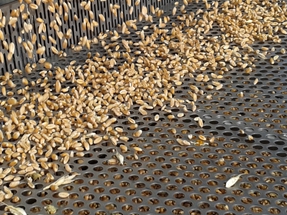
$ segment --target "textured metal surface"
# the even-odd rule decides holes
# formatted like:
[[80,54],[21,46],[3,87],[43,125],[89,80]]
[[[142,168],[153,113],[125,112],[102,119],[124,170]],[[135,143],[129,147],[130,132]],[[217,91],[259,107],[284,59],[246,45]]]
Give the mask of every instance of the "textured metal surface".
[[9,3],[16,2],[15,0],[1,0],[0,2],[0,6],[4,5]]
[[[14,60],[8,61],[6,60],[8,53],[8,52],[4,47],[3,42],[1,42],[0,47],[2,52],[4,56],[5,61],[4,63],[0,63],[0,74],[2,75],[7,71],[12,71],[16,68],[24,68],[24,66],[27,62],[27,59],[23,56],[25,55],[24,51],[21,47],[20,45],[16,45],[15,48],[15,53],[13,59]],[[5,41],[8,43],[14,42],[12,43],[16,44],[17,42],[17,37],[20,36],[21,29],[25,28],[23,27],[23,21],[21,17],[17,20],[16,28],[12,28],[12,27],[7,25],[3,28],[1,28],[5,36]],[[9,12],[18,8],[19,6],[19,2],[17,1],[9,1],[9,3],[7,2],[6,1],[4,5],[1,5],[1,13],[5,15],[7,20],[11,19],[10,18],[10,14]],[[21,35],[21,36],[24,42],[25,41],[29,40],[30,36],[26,33]]]
[[[114,146],[107,141],[98,146],[92,146],[90,151],[85,153],[84,157],[71,159],[70,163],[74,170],[81,174],[74,183],[65,186],[56,192],[41,190],[45,185],[42,180],[37,181],[35,190],[30,190],[24,182],[18,188],[13,190],[21,199],[19,205],[25,208],[28,214],[46,214],[43,206],[51,204],[59,208],[57,214],[194,214],[225,214],[286,214],[287,199],[286,186],[287,180],[286,167],[287,154],[286,139],[287,115],[286,111],[287,77],[286,62],[287,54],[281,55],[280,48],[287,45],[287,37],[280,36],[283,44],[277,45],[267,42],[263,44],[255,43],[254,48],[267,47],[275,47],[275,53],[280,54],[281,61],[271,65],[268,60],[258,59],[255,72],[248,74],[243,74],[241,69],[235,69],[222,79],[223,88],[216,92],[210,91],[214,98],[207,100],[204,95],[197,100],[198,107],[196,112],[192,112],[189,107],[184,117],[170,120],[167,119],[167,113],[157,109],[150,111],[147,116],[142,116],[138,110],[139,106],[133,105],[131,112],[131,116],[143,131],[143,135],[138,138],[133,138],[133,131],[129,130],[129,122],[125,116],[119,118],[116,126],[122,127],[130,139],[127,146],[141,146],[144,150],[139,155],[139,160],[134,159],[132,150],[125,154],[125,166],[112,166],[106,164],[107,159],[114,156]],[[216,136],[215,142],[207,146],[181,146],[177,144],[175,139],[179,137],[187,139],[188,134],[193,134],[195,142],[198,135],[202,134],[208,137]],[[188,93],[189,85],[193,83],[201,89],[205,89],[206,85],[197,83],[193,78],[185,77],[182,86],[176,87],[176,97],[184,99],[189,97]],[[84,50],[78,53],[68,52],[68,58],[59,59],[55,57],[52,61],[55,66],[68,64],[72,58],[83,63],[88,52]],[[232,188],[225,188],[225,182],[232,176],[245,171],[249,172]],[[71,194],[68,199],[60,199],[56,193],[61,191],[67,191]],[[204,127],[200,128],[194,120],[199,115],[204,121]],[[93,46],[90,52],[105,52],[101,47]],[[194,11],[203,5],[197,4],[189,6],[188,11]],[[183,111],[179,108],[170,108],[174,115]],[[66,172],[62,169],[57,172],[55,177],[64,176]],[[209,34],[214,35],[219,33],[219,29],[215,27]],[[36,80],[41,76],[34,73],[29,78]],[[161,115],[159,121],[155,122],[153,117],[157,114]],[[177,130],[176,137],[171,132],[172,127]],[[238,97],[238,92],[244,92],[244,98]],[[256,78],[260,79],[257,85],[252,84]],[[248,141],[248,135],[252,135],[254,139]],[[132,34],[126,38],[137,39]],[[224,163],[219,162],[220,158],[224,158]],[[94,130],[100,134],[101,130]],[[170,11],[171,7],[164,8]],[[18,88],[22,87],[20,82]],[[244,135],[240,130],[245,131]]]

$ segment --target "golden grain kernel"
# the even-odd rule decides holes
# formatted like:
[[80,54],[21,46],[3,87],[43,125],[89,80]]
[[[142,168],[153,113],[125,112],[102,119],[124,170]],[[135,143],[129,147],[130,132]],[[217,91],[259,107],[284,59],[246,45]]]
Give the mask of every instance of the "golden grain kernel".
[[128,151],[128,149],[126,145],[122,144],[123,145],[120,145],[121,152],[123,152],[124,153]]
[[[0,142],[3,142],[4,138],[4,135],[1,129],[0,130]],[[3,146],[2,145],[2,147],[3,147]]]
[[57,55],[59,54],[59,52],[54,46],[50,46],[52,47],[50,48],[53,53]]
[[139,130],[133,133],[134,138],[135,137],[140,137],[142,133],[142,130]]
[[185,140],[183,140],[178,138],[176,139],[179,144],[184,146],[188,146],[192,144],[191,143]]
[[9,175],[7,176],[2,180],[5,181],[12,181],[13,180],[15,176],[13,175]]
[[20,183],[20,181],[13,181],[9,183],[9,188],[16,188]]
[[5,195],[5,199],[8,200],[12,198],[13,197],[13,193],[12,192]]
[[118,163],[118,160],[113,158],[110,159],[106,162],[110,165],[114,165]]
[[245,73],[251,73],[252,72],[252,68],[250,67],[249,67],[245,69]]
[[[287,34],[287,31],[281,27],[280,30],[282,34]],[[276,27],[278,27],[277,25]],[[276,30],[276,32],[277,32],[277,31]]]
[[189,140],[192,140],[193,136],[192,134],[189,134],[188,137]]
[[72,169],[70,165],[69,164],[65,164],[65,170],[70,173],[72,172]]
[[10,61],[12,60],[13,54],[14,53],[9,52],[7,56],[7,60]]
[[38,55],[43,55],[45,52],[45,46],[41,46],[43,47],[39,47],[36,52]]
[[6,88],[5,86],[2,86],[1,91],[3,96],[6,96],[7,95]]
[[148,114],[146,110],[143,110],[145,109],[141,106],[139,109],[139,112],[143,115],[147,115]]
[[123,133],[124,132],[123,128],[119,127],[116,127],[115,130],[119,133]]
[[8,23],[10,25],[14,28],[16,27],[16,23],[18,19],[16,18],[18,17],[10,17],[10,19]]
[[157,114],[154,116],[154,120],[157,121],[159,120],[159,114]]
[[129,138],[125,136],[121,136],[119,139],[125,142],[128,142]]
[[171,120],[175,118],[175,116],[171,114],[170,114],[166,117],[170,120]]
[[137,154],[136,155],[136,151],[133,155],[135,160],[138,160],[139,158]]
[[55,191],[59,189],[58,185],[52,184],[50,187],[51,192],[52,191]]
[[135,121],[135,120],[130,117],[128,117],[128,121],[133,124],[137,123]]
[[55,84],[55,87],[56,93],[60,93],[61,91],[61,84],[59,80],[57,80]]
[[0,63],[4,63],[4,56],[2,52],[0,52]]
[[215,139],[215,137],[213,135],[209,140],[210,143],[214,143]]
[[2,40],[4,40],[4,34],[2,30],[0,28],[0,40],[4,41]]
[[[17,140],[20,136],[21,135],[19,131],[17,131],[13,133],[12,138],[15,140]],[[14,120],[12,120],[17,126],[19,123],[17,119],[15,117]]]
[[133,148],[136,152],[140,152],[143,151],[142,148],[138,147],[133,147]]
[[134,7],[132,5],[129,9],[129,13],[131,16],[134,10]]
[[203,125],[203,120],[199,117],[195,117],[194,120],[198,122],[198,124],[202,129]]
[[12,105],[16,105],[17,104],[17,100],[13,97],[11,99],[10,97],[7,101],[7,104]]
[[172,12],[173,17],[176,13],[176,9],[177,10],[175,6],[172,11]]
[[103,139],[104,138],[100,136],[96,138],[95,137],[94,144],[99,144]]
[[45,61],[44,66],[46,69],[51,69],[52,68],[52,64],[50,62],[46,62]]
[[101,14],[99,14],[99,17],[102,22],[105,22],[105,17]]
[[142,6],[142,11],[140,12],[144,15],[142,16],[146,16],[148,11],[146,6]]
[[110,136],[110,139],[114,146],[115,145],[116,147],[118,140],[118,138],[113,136]]
[[33,179],[31,177],[27,177],[27,183],[30,188],[33,189],[35,188],[35,185],[33,183]]
[[205,141],[206,139],[206,137],[202,135],[200,135],[197,137],[201,140]]
[[9,45],[9,49],[8,47],[9,53],[10,51],[13,55],[15,51],[15,45],[12,41]]
[[273,58],[275,62],[276,61],[279,59],[279,55],[275,55]]
[[38,9],[38,5],[33,3],[30,3],[29,6],[31,9],[36,10]]

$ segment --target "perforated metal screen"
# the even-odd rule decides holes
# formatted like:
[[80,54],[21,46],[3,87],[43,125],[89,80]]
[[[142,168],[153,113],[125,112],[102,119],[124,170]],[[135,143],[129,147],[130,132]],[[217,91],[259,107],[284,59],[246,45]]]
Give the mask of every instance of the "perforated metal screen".
[[[134,137],[135,130],[131,130],[128,116],[120,116],[112,127],[119,127],[124,130],[123,135],[129,137],[127,144],[119,139],[118,146],[124,143],[128,148],[128,152],[124,153],[124,165],[109,165],[108,160],[115,157],[115,147],[110,140],[104,141],[97,145],[91,145],[90,150],[70,159],[69,163],[74,172],[81,173],[73,183],[60,187],[58,191],[42,190],[46,185],[44,177],[34,182],[36,189],[30,189],[23,176],[19,186],[10,190],[20,199],[14,204],[13,199],[5,203],[24,208],[28,214],[46,214],[45,206],[52,205],[57,208],[56,214],[103,215],[134,214],[193,214],[223,215],[272,214],[286,214],[287,199],[286,185],[287,181],[286,168],[287,147],[286,116],[287,73],[285,60],[287,55],[280,52],[287,45],[286,35],[279,35],[283,42],[277,45],[270,41],[254,43],[253,48],[257,50],[264,46],[275,50],[264,60],[254,54],[256,67],[252,73],[244,73],[241,68],[236,68],[225,74],[223,79],[217,80],[224,86],[218,90],[207,89],[208,83],[197,82],[194,77],[183,76],[181,86],[175,86],[175,98],[185,100],[189,98],[190,85],[194,85],[207,93],[198,97],[196,111],[187,103],[187,112],[181,107],[167,107],[170,113],[156,107],[143,117],[139,110],[140,105],[134,104],[130,110],[130,117],[134,119],[143,132],[140,137]],[[48,60],[56,67],[69,65],[72,60],[76,60],[77,64],[84,63],[89,52],[107,54],[101,45],[93,45],[90,50],[83,50],[79,52],[67,51],[67,58],[52,57]],[[228,179],[240,173],[247,173],[231,188],[226,188],[225,184]],[[191,134],[194,145],[186,146],[178,145],[176,138],[188,140]],[[186,9],[188,14],[204,7],[202,3],[188,5]],[[59,164],[59,170],[54,175],[55,179],[68,174],[60,162],[52,161]],[[174,5],[170,2],[164,9],[174,23],[178,22],[171,14]],[[40,76],[41,67],[28,76],[29,81],[36,81]],[[212,36],[221,34],[219,27],[215,24],[208,34]],[[139,37],[132,31],[130,35],[125,35],[124,38],[137,42]],[[271,65],[268,57],[272,55],[280,55],[280,60]],[[13,91],[24,88],[20,78],[13,81],[18,86]],[[136,145],[144,150],[138,153],[136,158],[132,149]],[[58,192],[69,192],[69,198],[59,198]],[[205,125],[201,128],[193,118],[200,117]],[[205,136],[207,145],[201,143],[199,135]],[[143,22],[136,25],[141,30],[147,23]],[[99,129],[92,130],[99,135],[106,135]],[[65,87],[73,88],[75,84],[67,82]],[[29,90],[39,91],[43,88],[33,87]],[[153,33],[152,29],[146,29],[146,35]],[[210,75],[211,71],[206,70],[201,73]],[[119,59],[118,64],[124,63],[125,59]],[[56,80],[52,78],[50,82],[52,86]],[[2,186],[10,186],[4,180]],[[153,120],[158,113],[159,121]],[[208,142],[214,136],[215,141]],[[8,99],[2,95],[1,100]],[[171,113],[176,117],[170,118]],[[5,206],[0,207],[3,212]],[[3,167],[8,164],[3,162]],[[137,51],[132,49],[131,53]],[[256,78],[258,83],[254,84]],[[244,96],[240,96],[241,91]]]

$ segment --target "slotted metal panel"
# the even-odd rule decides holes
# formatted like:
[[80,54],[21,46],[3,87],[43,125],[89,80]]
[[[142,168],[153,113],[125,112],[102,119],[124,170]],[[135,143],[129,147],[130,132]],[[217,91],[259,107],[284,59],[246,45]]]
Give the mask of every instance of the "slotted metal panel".
[[[135,120],[143,132],[142,136],[138,138],[133,137],[133,130],[129,130],[129,122],[126,116],[119,117],[115,126],[123,128],[130,141],[126,144],[130,149],[135,145],[143,148],[136,160],[132,150],[125,153],[125,165],[108,165],[107,160],[115,155],[115,147],[108,141],[104,141],[99,145],[95,145],[82,157],[74,157],[69,162],[74,171],[81,174],[73,183],[64,186],[55,192],[42,190],[45,185],[42,178],[35,183],[36,189],[29,189],[25,181],[12,191],[21,199],[16,205],[25,208],[28,214],[46,214],[44,207],[51,204],[58,208],[57,214],[131,214],[213,214],[227,215],[236,214],[286,214],[286,185],[287,181],[286,168],[287,147],[286,116],[287,73],[285,60],[287,56],[279,51],[287,45],[286,35],[279,35],[283,43],[275,45],[271,42],[256,43],[252,46],[257,49],[261,47],[275,47],[275,54],[279,54],[281,60],[271,65],[268,60],[258,58],[255,71],[249,74],[242,73],[242,69],[235,68],[220,81],[223,85],[222,89],[211,92],[213,96],[209,101],[203,94],[197,101],[197,110],[193,113],[190,106],[187,113],[180,108],[169,108],[173,114],[184,113],[182,118],[167,119],[168,113],[156,108],[143,117],[139,112],[139,105],[134,105],[131,110],[131,118]],[[99,45],[93,45],[90,50],[75,52],[68,50],[66,58],[51,57],[49,60],[56,66],[68,65],[72,59],[84,63],[88,52],[106,54],[105,50]],[[96,2],[94,9],[108,17],[107,22],[101,24],[95,33],[115,28],[120,20],[111,16],[107,10],[108,2]],[[191,77],[184,77],[182,86],[176,86],[176,98],[188,99],[189,84],[193,84],[202,89],[206,89],[206,84],[197,82]],[[200,134],[216,140],[208,145],[197,144],[189,146],[178,145],[176,138],[188,139],[189,134],[193,135],[193,141],[196,143]],[[140,1],[146,5],[154,4],[161,7],[170,15],[174,2]],[[81,31],[81,26],[73,25],[74,36],[70,39],[69,44],[74,44],[81,35],[94,36],[89,33]],[[243,172],[247,172],[233,188],[226,188],[225,183],[229,178]],[[6,64],[5,71],[25,64],[27,59],[19,57]],[[186,9],[189,13],[205,7],[202,3],[190,5]],[[57,194],[62,191],[71,193],[68,199],[60,199]],[[60,170],[55,175],[55,179],[67,174],[59,162]],[[42,76],[37,71],[28,76],[29,80],[36,80]],[[220,34],[220,27],[216,26],[209,32],[210,36]],[[36,16],[49,19],[44,7]],[[80,19],[88,15],[77,9],[70,13],[76,13]],[[194,118],[201,117],[205,123],[201,129]],[[133,33],[124,37],[138,42],[138,37]],[[123,4],[125,19],[130,19],[126,8]],[[16,90],[24,87],[19,79],[17,86]],[[139,29],[148,24],[143,22],[137,25]],[[77,8],[77,1],[71,1],[72,6]],[[62,28],[70,28],[71,21]],[[158,121],[153,120],[158,113],[160,117]],[[244,97],[238,97],[239,92],[244,92]],[[13,8],[13,4],[1,6]],[[93,132],[104,134],[100,129]],[[258,82],[255,86],[253,82],[257,77]],[[73,87],[72,82],[65,85]],[[47,48],[51,46],[50,42],[46,44]],[[16,39],[13,32],[11,39]],[[207,69],[204,74],[211,74]],[[177,129],[174,135],[172,129]],[[254,139],[248,139],[249,134]],[[21,47],[17,50],[21,54]],[[135,16],[139,15],[136,9]],[[39,87],[32,90],[41,90]],[[0,96],[1,100],[7,99]],[[56,82],[52,79],[51,84]]]
[[[6,25],[3,29],[4,34],[8,37],[4,39],[9,43],[12,42],[19,45],[16,46],[16,52],[12,60],[8,62],[7,57],[8,51],[4,49],[3,43],[1,48],[4,55],[5,63],[0,64],[0,69],[2,75],[8,70],[12,72],[15,68],[19,69],[23,69],[27,63],[36,63],[40,58],[36,53],[38,43],[46,47],[46,53],[40,57],[48,57],[51,56],[51,52],[50,48],[54,45],[58,50],[62,50],[62,46],[63,40],[59,39],[55,29],[50,25],[52,20],[55,20],[56,14],[61,9],[56,9],[56,13],[53,13],[48,9],[49,3],[42,3],[37,10],[33,10],[29,7],[25,7],[24,12],[30,14],[28,19],[23,19],[21,15],[17,21],[16,28],[11,27],[10,25]],[[123,21],[134,19],[138,16],[143,5],[149,6],[153,5],[156,7],[160,7],[170,3],[172,1],[142,0],[136,7],[134,1],[131,1],[132,5],[134,8],[131,14],[127,5],[126,1],[117,0],[109,1],[93,1],[91,4],[91,10],[94,14],[94,19],[91,19],[87,10],[80,6],[79,1],[75,0],[71,1],[66,1],[67,5],[70,6],[67,21],[65,21],[63,17],[60,17],[62,23],[59,27],[59,32],[67,33],[70,28],[72,32],[71,37],[67,37],[67,43],[70,48],[72,44],[76,45],[79,41],[80,37],[86,36],[90,38],[97,36],[100,32],[104,32],[107,30],[115,29]],[[1,10],[6,15],[6,20],[10,20],[10,11],[19,9],[19,1],[6,0],[1,2]],[[37,44],[34,45],[33,56],[32,58],[28,58],[25,50],[22,45],[18,43],[18,37],[22,37],[22,42],[27,42],[31,40],[33,34],[36,34],[37,38]],[[94,21],[98,22],[98,26],[92,30],[88,29],[84,30],[82,24],[85,18],[88,18],[89,22]],[[122,10],[118,10],[116,16],[112,14],[109,8],[111,4],[118,4]],[[36,18],[42,18],[46,27],[46,31],[39,32],[40,21],[39,23]],[[33,28],[30,32],[23,31],[24,27],[24,22],[33,24]],[[103,14],[106,22],[100,21],[99,14]],[[53,44],[49,39],[49,35],[56,40],[56,44]],[[54,1],[58,4],[63,1]],[[76,14],[77,20],[74,19]]]

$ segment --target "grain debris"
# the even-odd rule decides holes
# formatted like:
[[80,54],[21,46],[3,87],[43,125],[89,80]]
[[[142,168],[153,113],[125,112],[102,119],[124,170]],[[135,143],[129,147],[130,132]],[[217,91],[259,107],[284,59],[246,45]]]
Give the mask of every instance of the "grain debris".
[[69,184],[73,182],[75,177],[80,174],[76,173],[74,173],[74,174],[63,176],[56,181],[49,185],[43,188],[43,190],[46,190],[51,188],[52,187],[58,187],[62,185]]
[[67,192],[59,192],[58,195],[60,198],[68,198],[70,194]]
[[10,206],[12,205],[7,205],[4,203],[6,205],[5,210],[8,210],[11,214],[16,215],[27,215],[26,211],[22,208],[18,207]]
[[259,80],[257,79],[259,78],[256,78],[253,83],[255,86],[257,84]]
[[51,205],[48,205],[44,207],[44,208],[48,214],[56,214],[57,210],[58,210],[55,206]]
[[33,189],[35,188],[35,184],[34,186],[32,177],[27,177],[27,183],[30,188]]
[[241,176],[245,174],[245,173],[241,174],[240,174],[236,176],[232,177],[227,181],[225,186],[226,188],[230,188],[236,184],[239,180]]
[[124,156],[117,151],[117,148],[116,151],[116,157],[118,160],[120,164],[120,165],[124,165]]
[[196,117],[195,116],[194,121],[197,121],[199,126],[202,128],[204,126],[203,121],[200,117]]
[[254,139],[252,135],[249,135],[247,136],[249,141],[252,141]]

